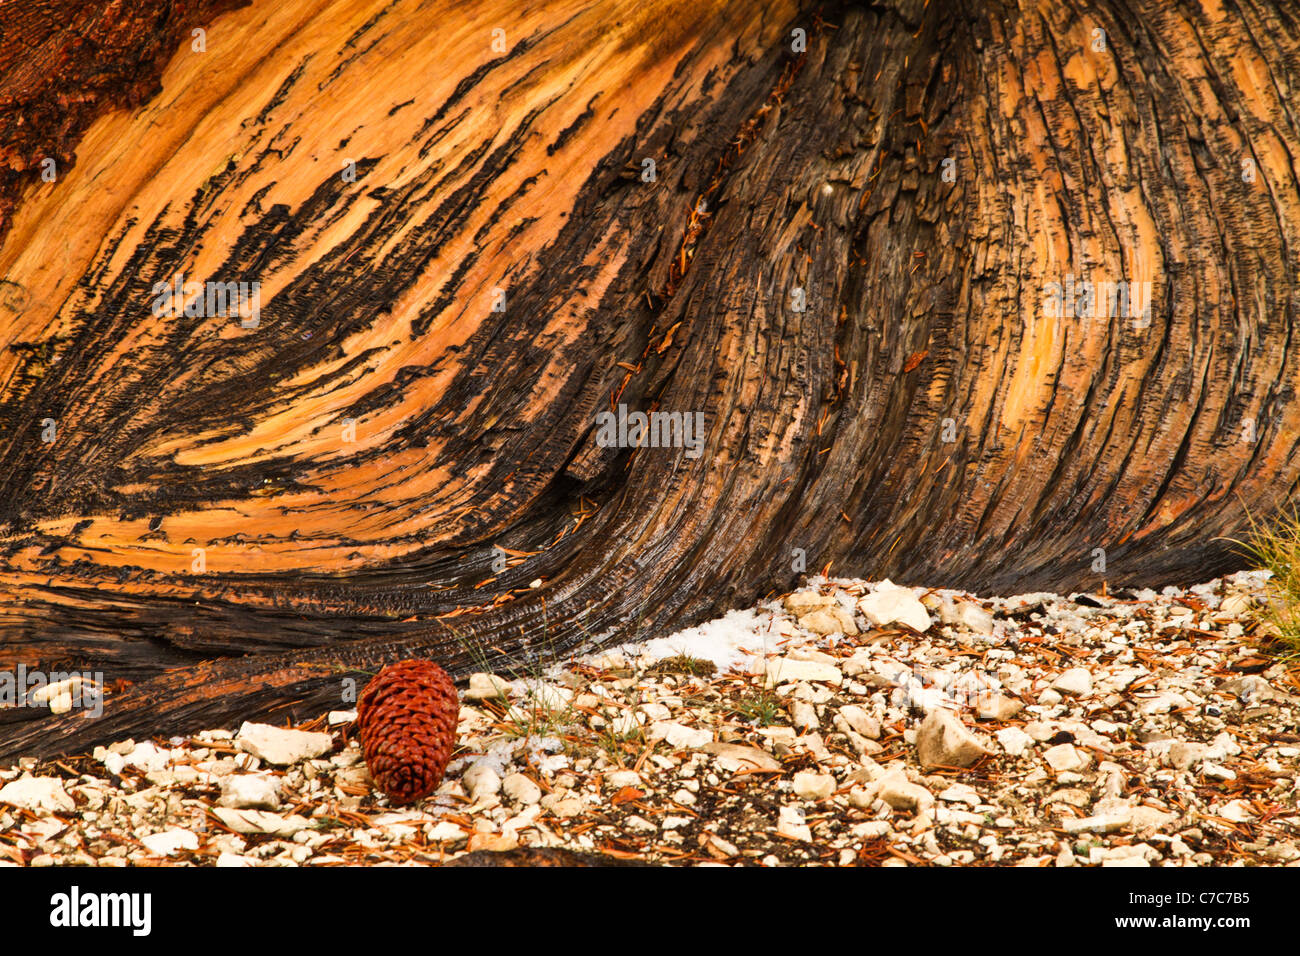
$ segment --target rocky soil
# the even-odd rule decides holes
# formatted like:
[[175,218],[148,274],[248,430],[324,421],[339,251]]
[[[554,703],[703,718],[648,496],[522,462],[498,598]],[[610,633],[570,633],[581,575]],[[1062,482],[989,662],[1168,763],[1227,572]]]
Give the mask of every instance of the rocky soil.
[[258,865],[439,864],[471,852],[557,847],[652,863],[732,865],[1145,866],[1300,865],[1298,671],[1261,653],[1253,609],[1262,597],[1266,575],[1252,571],[1187,589],[1062,596],[1041,593],[994,599],[857,581],[813,579],[806,590],[659,640],[599,653],[531,674],[475,675],[463,695],[458,748],[439,794],[415,806],[393,807],[372,788],[345,710],[293,730],[251,724],[164,741],[124,741],[82,756],[0,770],[0,861],[9,865]]

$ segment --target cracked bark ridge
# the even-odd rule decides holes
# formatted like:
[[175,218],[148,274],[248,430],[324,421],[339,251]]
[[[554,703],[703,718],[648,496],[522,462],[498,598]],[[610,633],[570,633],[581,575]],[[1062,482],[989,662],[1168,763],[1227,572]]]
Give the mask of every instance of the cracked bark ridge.
[[[74,749],[116,736],[313,713],[338,702],[339,678],[415,655],[438,660],[455,676],[600,641],[656,634],[793,583],[795,548],[811,569],[997,592],[1211,578],[1237,562],[1221,537],[1289,498],[1297,482],[1296,349],[1300,27],[1289,7],[1257,0],[1222,9],[1193,2],[911,3],[816,8],[798,4],[484,5],[471,16],[448,4],[255,2],[209,24],[207,57],[173,55],[157,95],[131,112],[101,112],[79,141],[77,165],[55,187],[28,190],[0,252],[0,274],[28,300],[0,316],[0,666],[75,664],[127,683],[99,720],[36,719],[9,735],[3,755]],[[617,407],[705,414],[704,454],[598,447],[594,415]],[[261,282],[260,326],[249,330],[227,316],[151,317],[152,286],[179,273],[190,279]],[[1049,315],[1046,287],[1081,280],[1150,284],[1150,320]],[[807,52],[791,52],[791,30],[806,30]],[[505,30],[502,53],[483,24]]]

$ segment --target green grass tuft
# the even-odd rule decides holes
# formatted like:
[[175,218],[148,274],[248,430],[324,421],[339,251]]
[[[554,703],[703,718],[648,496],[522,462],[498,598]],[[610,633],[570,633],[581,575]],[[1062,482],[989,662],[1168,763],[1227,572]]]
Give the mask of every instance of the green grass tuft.
[[757,727],[765,727],[775,724],[783,711],[781,700],[772,690],[765,688],[756,688],[736,702],[732,711],[743,719],[753,722]]
[[1251,528],[1246,541],[1235,541],[1257,568],[1270,571],[1272,576],[1267,585],[1268,599],[1261,618],[1275,631],[1276,638],[1287,650],[1286,658],[1300,657],[1300,512],[1293,506],[1289,513],[1284,512],[1270,523],[1258,521],[1247,512]]
[[653,674],[669,674],[702,677],[712,676],[716,671],[716,665],[710,660],[693,657],[684,653],[680,653],[674,656],[664,659],[649,668],[648,673]]

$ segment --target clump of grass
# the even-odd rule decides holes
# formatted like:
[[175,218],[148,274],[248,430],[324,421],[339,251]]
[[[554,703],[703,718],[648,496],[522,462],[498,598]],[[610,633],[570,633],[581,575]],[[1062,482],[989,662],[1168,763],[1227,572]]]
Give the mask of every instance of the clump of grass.
[[783,710],[780,699],[772,690],[765,688],[757,688],[738,699],[733,708],[734,713],[760,727],[770,726],[775,723]]
[[538,686],[531,677],[528,681],[530,689],[526,699],[511,705],[502,693],[499,703],[503,710],[503,727],[506,736],[522,738],[559,736],[576,722],[573,707],[553,708],[537,700],[534,689]]
[[544,619],[544,651],[523,667],[511,665],[504,667],[495,666],[484,645],[478,642],[460,638],[462,644],[468,651],[478,671],[496,676],[511,682],[522,681],[527,687],[525,698],[512,704],[508,691],[504,689],[482,702],[490,712],[496,713],[502,721],[502,731],[506,736],[522,738],[558,736],[575,722],[576,716],[572,704],[561,707],[553,707],[537,699],[542,684],[547,683],[545,676],[547,670],[560,659],[555,649],[548,622]]
[[716,671],[716,666],[712,661],[694,657],[684,653],[680,653],[672,657],[666,658],[650,667],[648,673],[657,674],[673,674],[697,677],[703,677],[712,676]]
[[1262,617],[1273,629],[1279,642],[1288,650],[1287,658],[1300,657],[1300,513],[1294,505],[1289,513],[1285,512],[1270,523],[1258,521],[1247,512],[1251,527],[1248,539],[1236,542],[1257,567],[1272,572],[1267,586],[1268,600]]
[[597,741],[597,745],[613,763],[622,765],[624,756],[636,757],[646,744],[644,728],[639,725],[626,734],[619,734],[614,731],[612,722],[606,724]]

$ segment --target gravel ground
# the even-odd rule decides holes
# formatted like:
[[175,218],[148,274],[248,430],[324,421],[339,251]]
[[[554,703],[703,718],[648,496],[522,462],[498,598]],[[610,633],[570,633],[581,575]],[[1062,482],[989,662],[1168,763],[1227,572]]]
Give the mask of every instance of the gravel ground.
[[1255,616],[1267,575],[1252,571],[1187,589],[1062,596],[1041,594],[994,598],[857,581],[813,579],[805,590],[661,640],[596,654],[529,675],[475,675],[463,695],[458,747],[439,793],[415,806],[393,807],[372,788],[351,729],[352,712],[339,711],[294,730],[252,724],[164,741],[118,743],[88,755],[0,770],[0,862],[9,865],[250,865],[439,864],[472,852],[554,847],[654,863],[732,865],[1146,866],[1299,865],[1300,670],[1260,654]]

